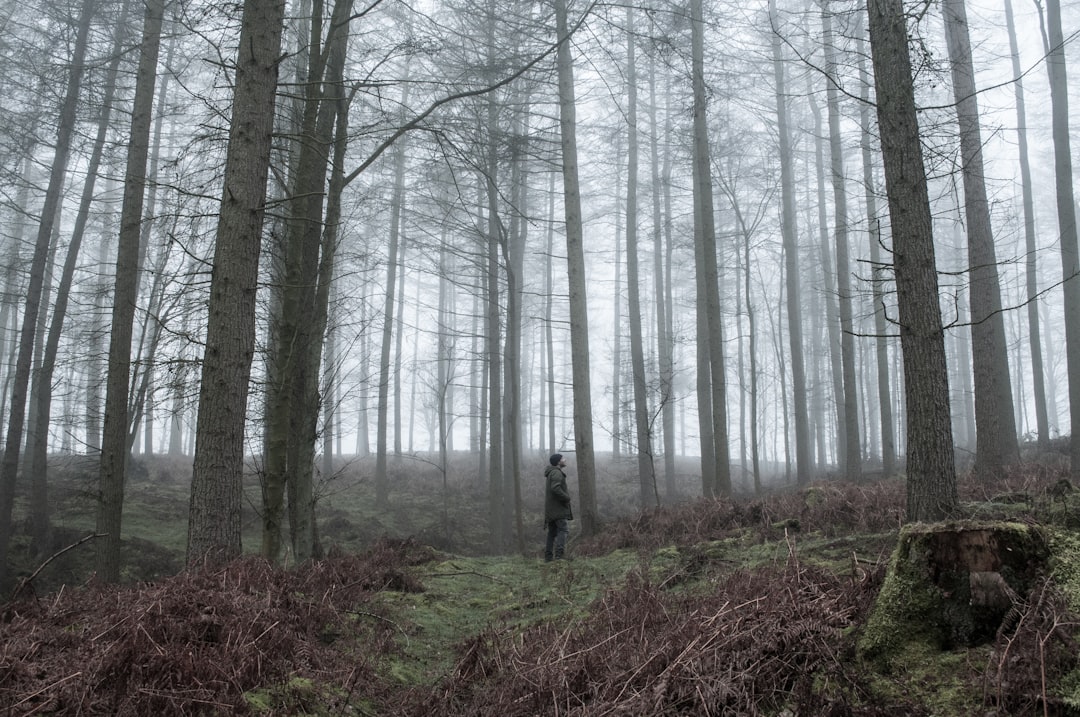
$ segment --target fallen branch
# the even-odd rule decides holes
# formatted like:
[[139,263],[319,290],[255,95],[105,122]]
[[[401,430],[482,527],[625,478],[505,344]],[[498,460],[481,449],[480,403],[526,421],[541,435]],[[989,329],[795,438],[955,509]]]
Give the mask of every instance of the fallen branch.
[[31,584],[36,577],[54,560],[58,558],[65,553],[75,548],[92,539],[106,536],[103,534],[90,534],[85,536],[76,542],[62,549],[55,553],[47,559],[28,577],[21,579],[10,597],[9,602],[14,601],[21,591]]

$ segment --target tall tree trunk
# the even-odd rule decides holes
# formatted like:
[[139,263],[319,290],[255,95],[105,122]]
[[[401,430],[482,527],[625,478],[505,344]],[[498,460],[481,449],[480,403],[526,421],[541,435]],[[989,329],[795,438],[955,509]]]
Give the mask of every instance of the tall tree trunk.
[[[710,419],[710,426],[702,426],[702,461],[707,453],[711,454],[714,465],[708,473],[703,465],[703,492],[705,496],[730,495],[732,490],[727,429],[726,388],[719,296],[719,284],[712,194],[711,167],[706,107],[707,97],[704,75],[704,25],[702,0],[691,0],[693,110],[693,169],[695,239],[699,294],[697,300],[699,357],[698,380],[707,386],[709,393],[706,414]],[[711,444],[711,450],[706,451],[706,443]],[[703,389],[699,388],[699,398]]]
[[907,444],[907,518],[912,521],[935,521],[954,514],[958,504],[948,401],[948,379],[939,301],[931,214],[916,111],[905,14],[901,0],[868,0],[869,26],[879,124],[894,248],[894,265],[908,413]]
[[877,389],[881,439],[882,472],[884,477],[890,477],[895,471],[896,446],[888,351],[889,346],[883,275],[886,269],[881,257],[882,238],[877,205],[877,191],[873,161],[872,140],[876,129],[871,125],[870,112],[870,91],[873,80],[866,66],[863,36],[861,31],[858,37],[857,53],[859,57],[860,93],[861,100],[859,110],[861,137],[862,172],[870,248],[870,263],[873,310]]
[[[840,129],[839,94],[836,81],[831,80],[826,83],[830,152],[830,163],[834,203],[836,277],[840,327],[840,339],[844,410],[844,422],[840,428],[844,435],[843,473],[848,480],[859,480],[862,474],[857,393],[856,363],[849,261],[847,199]],[[822,12],[823,18],[826,74],[832,79],[836,76],[836,49],[834,45],[831,13],[825,0]]]
[[125,1],[117,26],[111,60],[107,70],[103,88],[97,133],[87,166],[87,171],[79,206],[61,275],[56,287],[56,296],[48,333],[33,382],[31,398],[36,410],[32,412],[32,422],[27,431],[28,472],[32,482],[30,512],[33,529],[32,544],[35,553],[39,555],[50,547],[49,540],[51,521],[48,496],[48,440],[53,392],[52,387],[58,349],[66,317],[70,291],[93,199],[115,93],[117,75],[122,54],[120,50],[123,38],[127,31],[127,20],[130,3]]
[[1018,158],[1020,171],[1026,256],[1024,264],[1025,268],[1028,328],[1034,403],[1036,415],[1037,437],[1038,446],[1042,449],[1048,448],[1050,435],[1039,314],[1039,292],[1037,268],[1037,252],[1035,218],[1032,181],[1028,148],[1025,97],[1022,73],[1011,0],[1003,0],[1010,51],[1017,119]]
[[[839,464],[847,454],[845,425],[847,420],[843,379],[841,326],[840,313],[832,253],[829,246],[825,173],[824,131],[820,108],[813,95],[809,76],[807,74],[808,96],[814,119],[815,162],[819,245],[819,260],[822,274],[823,288],[820,292],[823,296],[825,307],[825,330],[828,337],[828,354],[831,395],[834,403],[836,423],[834,453]],[[823,451],[820,459],[823,463],[826,459]],[[819,414],[824,422],[824,414]]]
[[[527,135],[523,121],[528,114],[528,103],[521,97],[512,103],[521,109],[514,114],[511,133],[512,143],[510,152],[512,204],[514,208],[507,237],[503,243],[503,258],[506,265],[507,285],[507,308],[505,354],[505,408],[504,412],[506,436],[504,461],[505,489],[513,502],[513,531],[519,553],[525,553],[524,523],[521,482],[522,424],[522,335],[524,284],[524,259],[527,234],[527,222],[521,217],[529,215],[529,190],[522,151]],[[511,511],[506,511],[507,521],[511,516]]]
[[588,313],[583,233],[577,152],[574,71],[565,0],[555,0],[560,129],[567,252],[575,442],[578,474],[579,502],[578,510],[582,523],[582,534],[587,537],[598,533],[600,525],[596,494],[594,445],[592,424]]
[[[387,469],[389,398],[392,344],[394,332],[396,288],[401,228],[401,216],[405,179],[405,142],[402,138],[395,146],[393,152],[393,191],[390,208],[391,222],[387,256],[386,278],[378,390],[375,482],[377,510],[385,510],[389,505],[390,484]],[[408,99],[408,82],[402,90],[402,106],[406,106]]]
[[628,154],[626,200],[626,234],[628,314],[633,385],[637,465],[639,480],[639,504],[642,509],[660,504],[652,455],[648,401],[647,397],[642,324],[642,309],[639,288],[641,284],[638,260],[638,180],[639,146],[637,120],[638,115],[635,34],[633,7],[626,8],[627,57],[627,92]]
[[76,110],[84,71],[87,40],[96,4],[95,0],[84,0],[81,6],[65,94],[60,110],[54,156],[30,268],[30,280],[26,292],[26,301],[20,333],[18,353],[10,393],[9,415],[3,459],[0,463],[0,587],[7,583],[7,559],[12,530],[12,512],[24,430],[28,388],[33,360],[33,351],[43,289],[47,256],[63,188],[76,118]]
[[[775,89],[782,203],[781,226],[784,256],[784,275],[786,286],[787,315],[796,451],[796,481],[801,487],[809,482],[812,471],[811,447],[802,325],[802,295],[800,286],[798,237],[793,170],[794,155],[792,151],[782,39],[779,33],[775,31],[771,33],[771,43]],[[769,11],[773,27],[778,29],[779,23],[775,0],[770,0]]]
[[270,361],[269,414],[266,435],[266,468],[263,475],[263,529],[262,554],[269,559],[278,558],[283,500],[287,494],[291,546],[295,560],[304,561],[315,554],[313,477],[319,410],[318,378],[323,346],[330,278],[321,275],[324,268],[332,272],[333,258],[325,254],[324,190],[331,155],[352,0],[335,1],[324,42],[322,2],[313,4],[308,67],[303,98],[299,145],[294,154],[294,169],[284,242],[283,285],[269,335],[274,336],[273,356]]
[[118,582],[120,575],[121,524],[125,473],[130,453],[129,432],[129,394],[131,378],[131,351],[134,315],[137,298],[139,249],[157,65],[163,18],[164,0],[147,0],[132,114],[114,287],[103,437],[100,467],[100,500],[97,519],[97,532],[103,536],[96,544],[96,567],[99,578],[108,582]]
[[207,335],[200,388],[187,549],[187,563],[219,564],[241,555],[242,482],[244,467],[244,433],[249,382],[255,346],[255,303],[262,232],[284,14],[284,0],[245,0],[239,39],[233,107],[225,169],[223,198],[218,222],[208,312]]
[[[665,247],[664,216],[670,218],[670,211],[665,211],[661,190],[666,177],[661,173],[660,152],[660,139],[661,133],[657,112],[656,71],[658,63],[655,57],[650,59],[649,70],[650,154],[652,185],[653,263],[658,367],[659,371],[659,395],[663,443],[665,497],[670,503],[676,499],[675,472],[675,447],[674,377],[671,309],[668,294],[670,283],[665,276],[665,266],[670,266],[665,260]],[[665,124],[670,123],[670,113],[665,113]],[[665,163],[670,153],[665,150]],[[670,131],[665,131],[663,136],[670,136]]]
[[[499,124],[499,105],[493,92],[486,97],[485,175],[483,179],[485,188],[486,229],[484,237],[486,262],[485,291],[486,354],[488,371],[487,402],[490,426],[488,488],[489,548],[492,552],[500,552],[505,548],[507,539],[504,530],[506,502],[503,472],[503,418],[502,393],[503,379],[502,324],[500,268],[500,250],[504,243],[503,230],[499,207],[499,138],[501,134]],[[497,10],[495,0],[489,0],[487,15],[487,50],[489,63],[495,63],[495,28],[497,21]]]
[[1018,440],[1016,431],[996,256],[985,187],[979,114],[964,0],[945,0],[943,7],[960,139],[970,279],[971,331],[976,413],[976,474],[987,479],[1019,460]]
[[1066,354],[1069,390],[1071,446],[1071,474],[1074,480],[1080,479],[1080,276],[1080,247],[1078,243],[1070,138],[1067,70],[1059,0],[1046,0],[1047,64],[1051,93],[1052,133],[1054,144],[1057,213],[1061,249],[1066,339]]

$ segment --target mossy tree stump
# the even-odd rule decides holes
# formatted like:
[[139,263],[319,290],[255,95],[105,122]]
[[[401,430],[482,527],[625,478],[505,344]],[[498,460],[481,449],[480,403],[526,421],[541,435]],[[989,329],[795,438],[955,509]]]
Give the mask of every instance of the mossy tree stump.
[[917,640],[941,650],[979,645],[992,640],[1008,615],[1017,596],[1025,596],[1036,578],[1044,570],[1049,553],[1045,536],[1037,527],[1011,522],[964,522],[960,523],[916,524],[903,527],[883,585],[859,642],[859,652],[866,658],[887,660],[908,643]]

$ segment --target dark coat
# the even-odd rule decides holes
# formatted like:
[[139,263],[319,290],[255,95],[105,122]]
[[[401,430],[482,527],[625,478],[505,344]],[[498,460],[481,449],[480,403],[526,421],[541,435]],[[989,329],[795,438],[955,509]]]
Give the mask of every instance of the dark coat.
[[562,470],[556,466],[548,466],[545,471],[546,484],[545,499],[545,513],[544,518],[545,524],[560,519],[573,520],[571,504],[571,497],[567,487],[566,478]]

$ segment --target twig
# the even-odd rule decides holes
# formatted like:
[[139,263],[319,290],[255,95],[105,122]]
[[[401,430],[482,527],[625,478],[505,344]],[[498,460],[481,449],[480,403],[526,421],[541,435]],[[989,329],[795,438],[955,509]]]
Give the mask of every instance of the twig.
[[12,708],[18,707],[29,700],[45,692],[46,692],[63,683],[80,676],[83,673],[80,671],[58,680],[26,696],[21,700],[12,706]]
[[349,614],[374,618],[388,623],[394,626],[406,639],[406,649],[408,649],[411,642],[408,634],[399,624],[394,621],[379,615],[373,613],[353,610],[346,610],[345,612]]
[[92,539],[100,537],[105,537],[105,534],[90,534],[85,536],[76,542],[62,549],[55,553],[47,559],[28,577],[21,579],[11,596],[9,602],[14,600],[19,594],[24,589],[54,560],[58,558],[65,553],[75,548]]
[[485,578],[507,586],[511,586],[509,582],[500,579],[493,576],[474,571],[457,571],[459,572],[437,573],[433,573],[429,574],[429,577],[448,577],[468,575],[473,575]]

